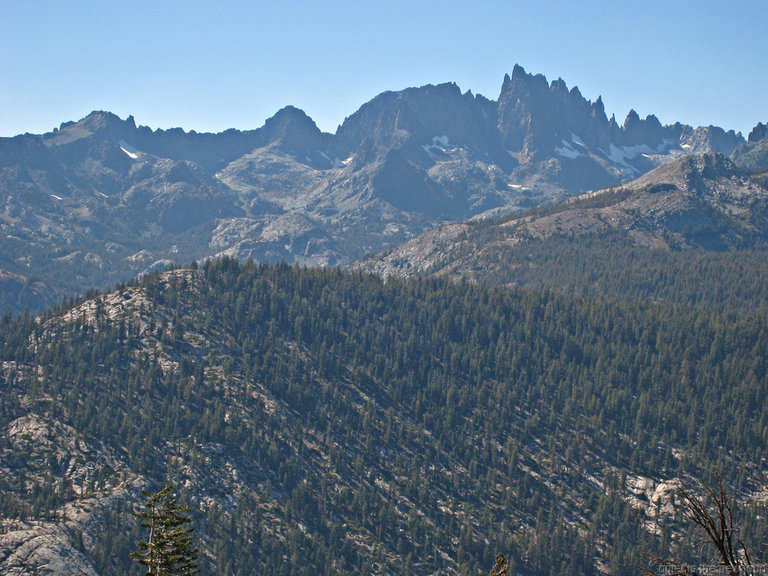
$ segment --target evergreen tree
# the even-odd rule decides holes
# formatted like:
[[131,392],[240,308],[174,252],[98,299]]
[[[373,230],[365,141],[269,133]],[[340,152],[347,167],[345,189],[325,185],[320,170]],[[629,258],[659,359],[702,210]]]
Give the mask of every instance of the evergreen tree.
[[142,520],[142,524],[148,531],[148,540],[137,542],[141,551],[131,554],[135,559],[147,567],[147,576],[190,576],[198,573],[197,548],[192,547],[192,533],[191,520],[188,515],[189,507],[179,505],[173,491],[175,486],[171,483],[157,493],[143,492],[148,498],[143,509],[135,515]]

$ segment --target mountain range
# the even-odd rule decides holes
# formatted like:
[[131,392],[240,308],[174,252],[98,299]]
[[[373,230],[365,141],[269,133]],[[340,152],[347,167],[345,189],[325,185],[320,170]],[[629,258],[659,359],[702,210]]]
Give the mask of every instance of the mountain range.
[[593,104],[561,80],[551,82],[516,65],[494,101],[447,84],[382,93],[346,119],[334,134],[322,133],[304,112],[288,105],[257,130],[203,134],[175,129],[154,131],[106,112],[94,112],[78,122],[67,122],[51,133],[0,139],[0,226],[4,244],[0,260],[1,310],[43,309],[70,294],[112,285],[173,262],[188,262],[222,255],[315,265],[344,265],[395,246],[445,223],[506,214],[563,199],[582,192],[627,182],[666,162],[688,154],[716,152],[728,156],[743,169],[758,170],[768,165],[766,127],[759,123],[746,140],[739,134],[716,127],[663,126],[652,114],[643,120],[632,110],[622,125],[607,117],[600,97]]

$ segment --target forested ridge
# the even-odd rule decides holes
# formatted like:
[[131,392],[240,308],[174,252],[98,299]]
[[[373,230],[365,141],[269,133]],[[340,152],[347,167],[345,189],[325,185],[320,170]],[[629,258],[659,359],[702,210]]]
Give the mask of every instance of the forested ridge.
[[[768,251],[762,244],[736,251],[690,251],[662,250],[636,245],[623,234],[607,233],[594,237],[573,238],[567,235],[557,235],[544,242],[532,239],[521,242],[512,249],[499,248],[495,253],[488,251],[483,267],[472,269],[472,279],[490,285],[510,285],[529,290],[550,290],[583,297],[636,302],[653,302],[666,305],[734,312],[764,311],[768,302]],[[479,244],[494,242],[495,231],[489,229],[489,238],[480,233]]]
[[[0,353],[2,357],[0,517],[27,520],[47,518],[68,501],[89,500],[135,478],[153,487],[176,481],[195,518],[203,574],[487,573],[497,552],[505,552],[514,571],[535,574],[632,574],[642,552],[695,554],[685,524],[630,488],[637,478],[724,478],[745,504],[744,537],[755,556],[765,558],[766,528],[754,496],[763,486],[768,429],[768,406],[765,402],[768,327],[762,307],[742,306],[718,312],[708,307],[621,301],[427,279],[400,281],[338,270],[244,263],[226,259],[145,277],[140,282],[64,304],[40,317],[5,315],[0,323]],[[42,459],[33,471],[9,430],[12,423],[31,415],[67,426],[117,462],[73,483],[59,461]],[[103,574],[141,573],[128,557],[138,534],[129,496],[99,511],[97,525],[80,543]]]

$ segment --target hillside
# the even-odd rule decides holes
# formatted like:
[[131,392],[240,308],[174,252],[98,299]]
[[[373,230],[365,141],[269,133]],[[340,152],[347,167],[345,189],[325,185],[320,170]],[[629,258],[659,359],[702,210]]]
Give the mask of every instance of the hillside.
[[654,305],[628,305],[433,280],[400,281],[330,270],[223,261],[146,276],[141,282],[66,304],[37,318],[4,316],[0,324],[0,572],[9,573],[139,574],[128,555],[140,533],[129,511],[142,499],[138,489],[175,481],[194,515],[204,574],[485,574],[498,550],[507,553],[515,571],[533,574],[628,574],[644,550],[688,553],[691,538],[676,520],[669,482],[677,478],[713,478],[719,471],[747,509],[743,534],[756,557],[766,558],[766,531],[755,515],[767,487],[761,464],[766,457],[764,382],[768,324],[762,314],[729,315]]
[[429,232],[381,255],[361,262],[355,267],[387,276],[435,275],[494,284],[507,284],[535,289],[546,288],[592,297],[667,302],[671,304],[702,305],[717,308],[763,308],[768,296],[764,288],[767,270],[764,263],[768,237],[768,192],[762,175],[744,171],[720,154],[689,155],[668,163],[624,185],[591,192],[549,206],[500,219],[453,224]]
[[746,140],[739,134],[716,127],[663,126],[652,114],[643,120],[632,110],[622,125],[606,116],[601,98],[591,102],[560,79],[550,82],[517,66],[505,77],[496,101],[464,91],[450,83],[383,92],[346,118],[335,134],[322,133],[303,111],[287,105],[257,129],[209,134],[178,129],[154,130],[99,110],[76,122],[66,122],[50,133],[0,139],[0,310],[20,313],[26,308],[38,312],[75,293],[107,287],[169,264],[225,255],[261,261],[340,266],[393,247],[438,226],[477,217],[498,216],[556,201],[585,191],[625,183],[670,160],[692,153],[715,152],[730,156],[752,169],[765,168],[765,131],[760,123]]

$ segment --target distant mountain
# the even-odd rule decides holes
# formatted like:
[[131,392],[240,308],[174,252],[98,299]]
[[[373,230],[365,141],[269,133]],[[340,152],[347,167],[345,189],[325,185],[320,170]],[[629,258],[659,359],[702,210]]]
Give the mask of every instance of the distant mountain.
[[734,159],[739,165],[751,170],[764,170],[768,165],[768,128],[765,124],[759,123],[749,134],[747,142],[742,142],[732,153]]
[[[739,304],[763,305],[767,300],[760,276],[767,271],[762,263],[768,243],[768,192],[760,175],[748,173],[720,154],[686,155],[651,171],[630,183],[580,195],[552,205],[496,220],[451,224],[429,232],[383,254],[356,264],[359,269],[384,275],[401,277],[432,275],[494,283],[537,286],[598,296],[608,294],[613,298],[667,299],[678,304],[705,301],[715,307]],[[707,286],[692,277],[707,267]],[[675,284],[693,280],[699,288]],[[742,295],[725,297],[735,289]],[[688,273],[674,271],[690,267]]]
[[77,122],[67,122],[52,133],[0,139],[0,232],[5,240],[0,260],[0,310],[20,311],[26,307],[39,310],[68,294],[123,281],[169,262],[185,262],[220,255],[318,265],[344,264],[394,246],[441,224],[526,209],[589,190],[626,182],[674,158],[693,152],[720,152],[755,170],[766,164],[759,124],[746,143],[740,134],[714,127],[662,126],[653,115],[642,120],[633,110],[621,126],[606,117],[600,97],[593,104],[561,80],[551,82],[518,66],[506,77],[497,101],[461,92],[454,83],[382,93],[346,119],[334,135],[322,133],[305,113],[289,105],[256,130],[202,134],[175,129],[154,131],[108,112],[95,112]]
[[743,536],[756,561],[766,558],[765,480],[765,349],[768,327],[762,314],[719,314],[711,310],[619,304],[540,292],[490,288],[437,280],[398,281],[328,269],[260,265],[224,259],[201,266],[147,275],[142,281],[50,311],[41,317],[0,318],[0,574],[142,575],[129,554],[145,536],[132,513],[144,500],[140,490],[176,482],[181,500],[191,508],[203,575],[487,574],[497,552],[505,553],[515,574],[582,576],[633,574],[644,553],[677,554],[694,563],[711,558],[685,529],[675,495],[675,483],[720,475],[738,498]]

